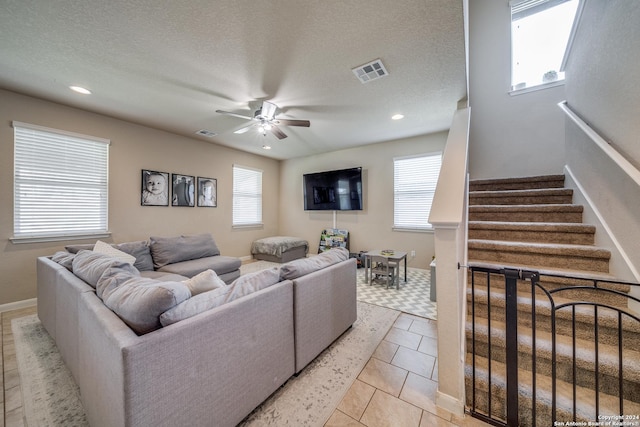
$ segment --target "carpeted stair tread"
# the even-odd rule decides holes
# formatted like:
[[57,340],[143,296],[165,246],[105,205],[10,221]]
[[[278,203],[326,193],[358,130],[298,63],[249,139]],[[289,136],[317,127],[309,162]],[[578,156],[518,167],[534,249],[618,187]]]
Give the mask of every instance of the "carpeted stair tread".
[[[617,376],[619,367],[618,346],[600,343],[598,355],[599,360],[599,372],[604,375]],[[576,360],[577,368],[595,372],[595,357],[593,341],[576,338],[575,342],[576,350]],[[640,383],[640,352],[625,348],[623,361],[624,379],[631,382]],[[570,336],[556,334],[556,352],[557,358],[556,363],[561,364],[571,363],[573,359],[573,342]],[[536,355],[538,359],[544,358],[550,361],[552,357],[552,334],[548,331],[536,330]],[[504,350],[506,343],[505,336],[506,326],[503,322],[491,320],[491,345]],[[533,338],[530,328],[519,328],[518,339],[519,353],[530,356],[533,352]],[[487,343],[489,334],[488,323],[487,319],[479,319],[476,323],[475,329],[477,342]],[[472,332],[471,322],[467,322],[466,329],[468,340],[470,340]],[[538,372],[549,376],[552,372],[542,372],[538,369]]]
[[[536,379],[537,425],[542,426],[553,425],[550,415],[552,382],[550,377],[538,373]],[[531,402],[533,393],[531,372],[519,368],[518,373],[519,404],[521,408],[520,413],[520,425],[532,425]],[[588,388],[576,386],[576,421],[587,423],[596,421],[595,394],[594,390]],[[557,378],[556,382],[557,390],[557,420],[573,420],[573,385]],[[505,365],[499,362],[492,360],[491,380],[492,384],[491,393],[492,398],[504,403],[506,392]],[[476,374],[476,389],[486,395],[488,388],[488,361],[485,357],[475,356]],[[610,416],[619,415],[619,401],[618,397],[599,392],[599,415]],[[465,368],[465,380],[467,385],[468,401],[470,402],[472,371],[473,357],[468,353]],[[623,403],[624,414],[640,414],[640,404],[625,399]],[[476,409],[486,410],[486,401],[476,402]]]
[[608,272],[610,255],[610,251],[592,246],[580,245],[536,243],[480,240],[470,239],[468,243],[468,258],[472,261],[483,261],[499,264],[504,263],[519,264],[523,266],[546,266],[554,268],[569,268],[587,271]]
[[568,279],[572,278],[588,280],[591,279],[616,282],[616,277],[611,274],[604,272],[596,272],[579,270],[568,268],[557,268],[538,266],[524,266],[520,264],[500,263],[494,263],[482,261],[474,261],[473,265],[478,268],[497,269],[497,270],[510,268],[515,270],[532,271],[538,272],[541,275],[545,275],[549,277],[560,276],[567,276]]
[[494,221],[468,221],[468,231],[469,239],[478,240],[494,240],[527,242],[594,245],[595,226],[578,223],[524,222]]
[[581,223],[584,209],[582,205],[568,204],[537,204],[533,205],[522,204],[518,205],[483,205],[469,206],[469,221],[499,221],[522,222],[550,222]]
[[521,189],[544,188],[560,188],[564,187],[564,175],[546,175],[544,176],[521,177],[515,178],[479,179],[470,180],[469,185],[469,191],[495,190],[514,190]]
[[543,189],[511,190],[489,191],[473,191],[469,192],[469,205],[510,205],[514,204],[518,205],[531,204],[572,204],[573,190],[561,188],[557,189],[551,189],[545,188]]

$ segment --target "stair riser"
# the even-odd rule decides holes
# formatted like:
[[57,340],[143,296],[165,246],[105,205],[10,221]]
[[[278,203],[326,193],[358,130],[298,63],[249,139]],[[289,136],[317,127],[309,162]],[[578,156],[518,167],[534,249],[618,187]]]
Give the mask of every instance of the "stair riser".
[[469,195],[469,206],[490,205],[523,205],[546,204],[571,204],[573,199],[571,195],[551,195],[529,196],[524,196],[524,197],[516,195],[512,196],[489,197],[481,195]]
[[[556,377],[568,383],[573,383],[573,363],[572,359],[563,355],[558,355],[556,362]],[[588,366],[576,366],[576,384],[583,387],[596,389],[594,364]],[[619,396],[619,385],[616,371],[613,376],[600,372],[598,390],[613,396]],[[536,364],[537,374],[551,376],[552,370],[552,363],[549,352],[537,351]],[[640,384],[626,379],[623,383],[623,390],[625,399],[640,403]],[[518,354],[518,367],[531,372],[532,368],[531,348],[527,346],[520,346]],[[491,359],[506,364],[506,352],[503,342],[493,340],[491,348]],[[485,335],[476,338],[475,349],[477,355],[487,358],[489,354]],[[469,333],[467,339],[467,348],[472,349],[473,343]],[[617,365],[612,368],[617,369]]]
[[470,228],[468,233],[469,239],[506,241],[519,242],[542,243],[571,244],[590,245],[594,244],[594,233],[570,233],[547,231],[502,230],[490,230],[472,229]]
[[517,190],[543,189],[550,188],[564,188],[564,177],[559,177],[556,179],[526,180],[504,180],[488,182],[476,181],[470,181],[469,186],[469,191],[494,191]]
[[550,212],[530,211],[506,212],[499,210],[490,210],[474,211],[470,208],[469,215],[469,221],[497,221],[512,222],[567,223],[582,223],[582,212]]
[[602,273],[608,273],[609,269],[609,257],[604,258],[588,257],[572,255],[564,255],[537,253],[512,252],[507,250],[497,250],[477,249],[469,246],[468,251],[468,260],[485,262],[495,264],[506,264],[528,266],[534,266],[537,268],[562,268],[566,269],[588,271]]
[[[618,329],[603,325],[599,325],[598,338],[600,343],[617,346],[618,344]],[[595,341],[594,323],[590,323],[581,321],[575,321],[575,332],[576,338],[591,341]],[[556,317],[556,333],[561,335],[572,336],[574,324],[571,320],[560,317]],[[623,340],[625,348],[634,349],[640,348],[640,334],[628,330],[624,330],[623,335]],[[531,328],[532,320],[530,307],[524,308],[519,305],[518,310],[518,324],[520,328]],[[551,332],[551,319],[548,314],[543,314],[537,311],[536,316],[536,326],[537,330]],[[505,313],[503,307],[492,306],[490,319],[505,323]],[[487,309],[486,305],[476,305],[475,310],[476,317],[481,318],[487,318]],[[471,313],[470,306],[467,312]]]

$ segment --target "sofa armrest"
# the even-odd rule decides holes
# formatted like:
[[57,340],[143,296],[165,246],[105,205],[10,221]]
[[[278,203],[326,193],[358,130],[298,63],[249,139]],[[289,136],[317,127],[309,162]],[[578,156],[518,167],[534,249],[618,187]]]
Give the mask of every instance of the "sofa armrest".
[[[83,341],[90,342],[97,339],[102,342],[87,344],[81,355],[81,362],[87,376],[92,375],[90,391],[85,392],[81,383],[82,398],[96,402],[87,412],[91,425],[195,425],[234,426],[289,378],[294,372],[293,309],[293,284],[288,280],[261,291],[140,337],[121,332],[98,307],[86,314],[92,319],[83,319],[83,323],[94,324],[92,328],[83,326]],[[115,408],[101,408],[100,405],[108,406],[112,400],[124,407],[122,413],[109,420],[107,413]],[[115,329],[102,335],[100,329]],[[104,381],[113,383],[108,387],[100,386]]]

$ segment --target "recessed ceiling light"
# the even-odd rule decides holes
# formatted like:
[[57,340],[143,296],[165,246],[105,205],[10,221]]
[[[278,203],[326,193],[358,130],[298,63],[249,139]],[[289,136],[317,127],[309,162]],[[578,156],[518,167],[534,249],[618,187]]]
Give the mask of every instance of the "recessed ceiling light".
[[77,86],[70,86],[69,88],[74,91],[79,93],[87,95],[92,93],[91,91],[83,87]]
[[266,150],[270,150],[271,148],[271,146],[267,145],[263,145],[263,146],[262,148]]
[[400,114],[396,114],[391,117],[393,121],[394,120],[399,120],[404,118],[404,115]]

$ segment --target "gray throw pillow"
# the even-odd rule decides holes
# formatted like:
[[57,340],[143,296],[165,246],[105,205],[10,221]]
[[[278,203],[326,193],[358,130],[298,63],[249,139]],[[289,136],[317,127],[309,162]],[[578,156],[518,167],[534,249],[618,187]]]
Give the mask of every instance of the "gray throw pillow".
[[303,258],[292,261],[282,266],[280,270],[280,276],[282,280],[292,280],[327,267],[334,264],[347,260],[349,257],[349,253],[347,249],[338,247],[307,258]]
[[224,304],[226,300],[227,295],[232,289],[228,286],[217,288],[213,290],[196,295],[179,304],[160,315],[160,324],[164,327],[204,312]]
[[161,314],[191,297],[189,290],[182,282],[161,282],[151,279],[137,277],[128,279],[103,295],[103,300],[106,306],[116,314],[135,332],[139,335],[145,334],[161,327],[159,318]]
[[140,271],[150,271],[154,270],[150,249],[148,241],[136,241],[132,242],[128,242],[115,245],[116,248],[135,257],[136,259],[134,266]]
[[125,271],[135,276],[139,276],[138,270],[130,264],[103,254],[85,250],[80,250],[75,256],[72,262],[73,269],[73,273],[95,289],[103,274],[109,269],[116,268],[120,271]]
[[71,271],[73,270],[72,264],[75,257],[75,254],[70,253],[65,251],[59,251],[54,254],[51,258],[51,260],[61,265]]
[[240,277],[230,284],[231,292],[227,295],[226,302],[230,302],[234,300],[268,287],[280,282],[280,275],[278,266],[273,268],[262,270],[244,275]]
[[172,237],[168,238],[162,237],[150,237],[150,248],[155,269],[158,269],[166,265],[184,261],[219,255],[220,252],[211,234],[204,233],[199,235]]

